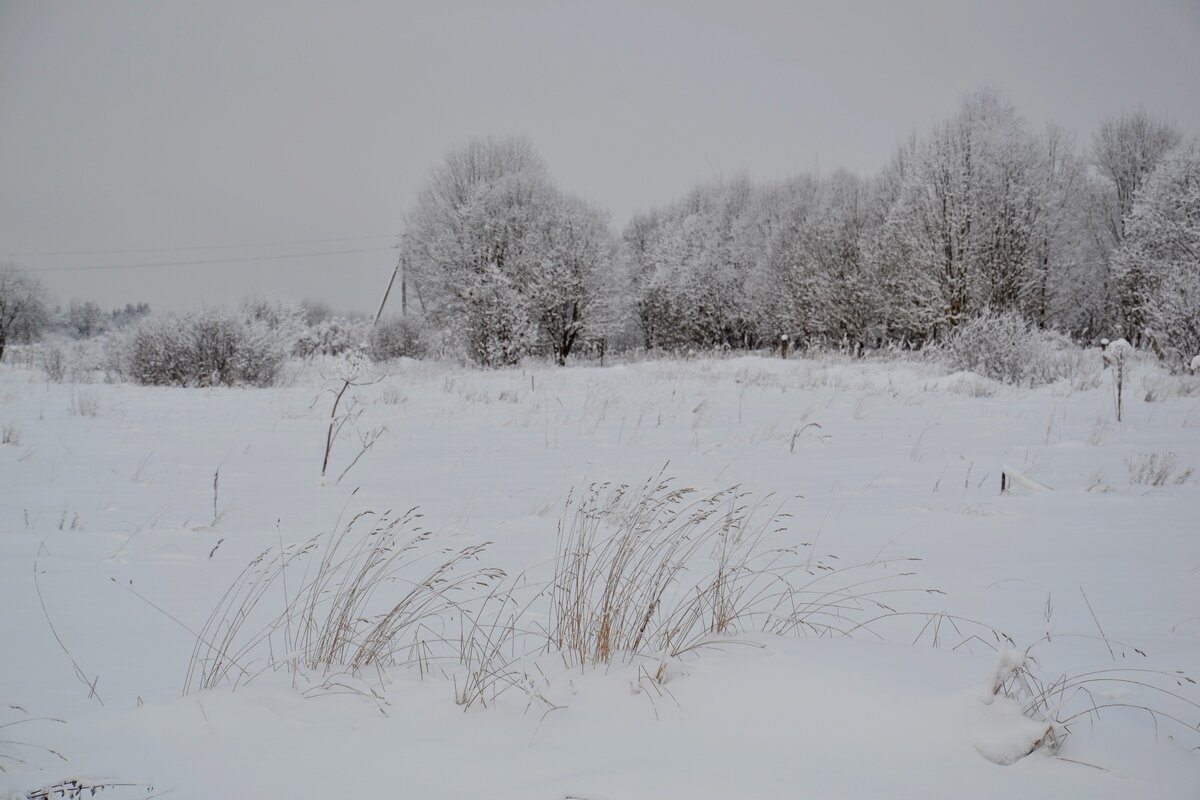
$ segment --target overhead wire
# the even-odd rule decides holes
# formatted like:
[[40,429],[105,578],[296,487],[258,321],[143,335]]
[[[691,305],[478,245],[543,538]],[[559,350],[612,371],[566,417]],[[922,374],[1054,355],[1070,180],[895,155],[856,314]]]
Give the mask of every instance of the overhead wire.
[[243,263],[262,261],[273,261],[361,253],[380,252],[395,249],[390,247],[360,248],[270,255],[184,261],[153,262],[126,264],[108,264],[42,267],[29,270],[35,273],[60,272],[72,272],[123,269],[141,269]]
[[198,245],[150,248],[56,251],[22,252],[0,254],[0,258],[55,256],[97,255],[177,252],[201,250],[212,250],[266,247],[275,247],[333,243],[395,238],[396,234],[386,234],[384,235],[347,237],[235,244]]

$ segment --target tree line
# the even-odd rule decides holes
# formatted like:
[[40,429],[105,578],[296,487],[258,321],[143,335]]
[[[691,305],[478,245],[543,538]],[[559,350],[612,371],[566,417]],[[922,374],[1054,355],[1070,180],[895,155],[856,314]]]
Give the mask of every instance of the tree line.
[[699,184],[675,203],[636,216],[617,234],[603,209],[558,189],[527,138],[482,138],[450,151],[429,175],[406,222],[401,247],[416,310],[482,365],[512,364],[528,353],[548,353],[562,362],[580,347],[639,346],[649,349],[757,348],[788,335],[793,341],[858,351],[889,346],[917,348],[943,340],[963,323],[984,313],[1014,313],[1037,328],[1059,331],[1080,341],[1122,336],[1180,364],[1200,350],[1200,146],[1172,125],[1138,111],[1105,120],[1087,147],[1057,125],[1033,126],[993,89],[982,89],[966,97],[951,118],[903,141],[881,172],[867,178],[844,171],[760,183],[744,178]]

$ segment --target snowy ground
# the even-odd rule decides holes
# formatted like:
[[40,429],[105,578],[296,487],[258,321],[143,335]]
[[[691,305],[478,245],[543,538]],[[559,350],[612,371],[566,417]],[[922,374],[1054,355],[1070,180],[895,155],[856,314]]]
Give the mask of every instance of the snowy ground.
[[[1034,648],[1040,678],[1120,667],[1200,673],[1200,482],[1184,470],[1200,466],[1200,383],[1140,363],[1131,381],[1124,422],[1115,423],[1108,377],[1020,390],[924,363],[740,358],[557,369],[542,365],[491,373],[432,363],[394,364],[380,382],[350,391],[362,412],[353,427],[388,431],[337,484],[318,479],[335,365],[297,367],[287,388],[258,390],[48,384],[41,371],[0,365],[0,425],[15,440],[0,447],[0,797],[65,780],[136,784],[97,792],[100,797],[306,797],[379,796],[488,798],[973,797],[1200,797],[1200,733],[1131,707],[1078,717],[1056,758],[1041,751],[1018,759],[1041,728],[989,690],[998,655],[980,627],[923,627],[927,616],[897,616],[874,636],[777,638],[750,632],[676,658],[659,686],[638,661],[580,670],[539,660],[536,691],[560,707],[552,711],[511,690],[490,708],[456,706],[453,671],[397,667],[361,678],[354,691],[304,691],[314,678],[269,671],[247,684],[181,695],[194,637],[232,580],[256,554],[329,532],[358,511],[420,508],[438,543],[454,548],[491,541],[479,563],[517,573],[552,560],[567,494],[596,481],[639,483],[663,471],[678,485],[711,492],[736,484],[758,496],[790,497],[778,544],[848,563],[872,562],[898,586],[920,590],[887,598],[898,613],[942,611],[987,623]],[[1196,724],[1197,686],[1138,672],[1183,700],[1127,683],[1093,684],[1092,702],[1146,705]],[[1174,452],[1177,466],[1164,486],[1133,482],[1144,457]],[[1003,467],[1015,469],[1051,490],[999,492]],[[359,448],[349,427],[335,444],[331,479],[345,468]],[[904,578],[882,562],[909,555],[918,575]],[[1067,712],[1090,702],[1074,694]]]

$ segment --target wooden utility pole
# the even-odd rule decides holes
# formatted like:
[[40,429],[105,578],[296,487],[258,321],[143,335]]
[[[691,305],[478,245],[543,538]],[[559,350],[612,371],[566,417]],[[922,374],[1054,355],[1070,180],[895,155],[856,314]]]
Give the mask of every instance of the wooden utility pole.
[[406,317],[408,304],[407,279],[407,267],[403,253],[402,253],[399,261],[401,273],[401,315]]

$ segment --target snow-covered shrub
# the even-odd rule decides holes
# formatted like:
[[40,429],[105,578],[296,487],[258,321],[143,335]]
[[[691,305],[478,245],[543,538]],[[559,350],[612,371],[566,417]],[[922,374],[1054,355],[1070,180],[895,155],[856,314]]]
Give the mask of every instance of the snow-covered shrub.
[[1036,385],[1066,378],[1077,380],[1081,371],[1089,369],[1085,356],[1064,336],[1052,331],[1037,329],[1015,312],[998,313],[987,311],[957,327],[946,342],[945,351],[954,368],[973,371],[983,376],[1008,383]]
[[106,370],[105,343],[111,334],[106,333],[90,338],[77,340],[58,334],[52,336],[33,346],[36,362],[46,374],[48,380],[55,383],[90,383],[95,380],[97,372]]
[[278,339],[280,344],[290,350],[307,328],[305,308],[299,304],[288,301],[255,298],[243,302],[239,308],[239,315],[248,322],[270,331]]
[[136,327],[128,338],[124,352],[114,350],[113,354],[125,360],[128,375],[137,383],[152,385],[178,384],[186,386],[188,373],[187,364],[191,357],[189,344],[184,333],[184,321],[175,317],[156,317],[147,318]]
[[154,385],[178,385],[185,386],[246,384],[267,387],[275,382],[288,351],[289,342],[286,333],[266,320],[221,309],[206,309],[179,316],[150,318],[142,322],[131,334],[125,354],[129,376],[139,383]]
[[58,342],[42,342],[38,347],[38,360],[40,365],[45,372],[48,380],[54,383],[61,383],[65,380],[67,371],[67,358],[63,347]]
[[377,361],[382,361],[399,358],[419,358],[426,353],[425,330],[424,325],[416,318],[408,315],[381,319],[377,325],[370,331],[369,351],[372,358]]
[[98,348],[97,368],[103,371],[106,382],[112,383],[125,382],[132,377],[130,370],[132,362],[130,354],[135,332],[130,330],[124,330],[116,331],[110,330],[93,340]]
[[331,317],[319,321],[300,334],[293,348],[293,354],[305,358],[312,358],[318,356],[339,356],[356,350],[363,345],[369,334],[366,322],[335,317]]

